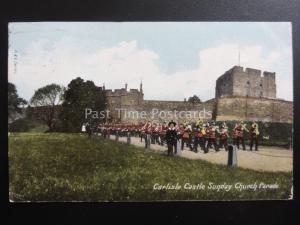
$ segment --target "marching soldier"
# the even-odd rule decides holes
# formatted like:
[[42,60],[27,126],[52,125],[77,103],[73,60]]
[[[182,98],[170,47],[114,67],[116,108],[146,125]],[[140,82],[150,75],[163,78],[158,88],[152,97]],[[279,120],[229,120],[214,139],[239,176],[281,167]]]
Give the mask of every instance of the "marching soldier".
[[246,150],[244,140],[244,131],[248,131],[248,130],[245,126],[242,120],[241,123],[240,121],[234,129],[234,132],[236,136],[236,143],[238,150],[239,148],[240,141],[242,144],[243,150]]
[[216,133],[219,131],[217,126],[216,126],[214,121],[212,121],[210,128],[210,134],[209,138],[211,146],[213,144],[215,151],[218,152],[219,150],[216,140]]
[[162,133],[162,125],[163,124],[159,123],[156,129],[157,135],[157,143],[160,145],[162,145],[162,141],[161,137]]
[[221,126],[221,128],[219,132],[220,136],[219,144],[219,148],[223,148],[224,147],[227,152],[228,150],[228,145],[227,141],[229,136],[228,131],[228,129],[225,123],[225,121]]
[[158,143],[159,143],[159,133],[158,135],[159,129],[159,124],[154,124],[153,128],[152,129],[152,136],[153,144]]
[[181,133],[182,137],[181,144],[181,150],[185,149],[184,148],[184,144],[188,145],[186,146],[189,147],[191,151],[192,150],[191,143],[191,132],[192,132],[190,128],[190,126],[183,126],[182,132]]
[[164,121],[162,125],[160,135],[159,133],[160,137],[160,142],[163,147],[164,143],[165,141],[166,143],[166,132],[168,128],[166,121]]
[[255,147],[255,151],[258,151],[258,134],[259,136],[258,124],[254,122],[251,127],[250,132],[250,151],[252,151],[253,143],[254,141]]
[[209,145],[209,137],[210,131],[209,126],[209,122],[207,122],[206,124],[205,122],[204,129],[205,133],[204,140],[204,153],[208,153]]
[[144,139],[146,143],[146,137],[147,137],[146,135],[150,133],[151,128],[151,124],[148,120],[148,123],[147,121],[141,129],[141,130],[140,136],[141,140],[142,143],[142,139]]
[[176,124],[175,122],[171,121],[168,125],[169,127],[166,132],[166,140],[168,147],[168,156],[170,155],[172,156],[174,154],[173,149],[174,149],[176,155],[177,151],[177,141],[178,137],[177,136],[177,132],[175,128]]
[[206,131],[206,145],[205,152],[203,153],[207,153],[212,146],[213,144],[214,146],[214,148],[216,152],[219,151],[218,144],[217,146],[216,139],[216,130],[217,130],[215,126],[215,123],[213,122],[210,123],[212,124],[207,123],[205,133]]
[[198,144],[202,150],[204,150],[205,138],[205,130],[203,126],[200,127],[200,124],[198,125],[194,128],[194,150],[197,154],[198,150]]

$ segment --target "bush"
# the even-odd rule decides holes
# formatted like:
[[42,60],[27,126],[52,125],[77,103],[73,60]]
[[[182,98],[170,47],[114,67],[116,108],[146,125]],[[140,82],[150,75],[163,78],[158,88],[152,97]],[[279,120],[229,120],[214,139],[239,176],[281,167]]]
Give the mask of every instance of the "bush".
[[44,132],[48,130],[48,128],[46,125],[39,121],[33,120],[26,118],[22,118],[15,121],[8,125],[8,131],[11,132]]

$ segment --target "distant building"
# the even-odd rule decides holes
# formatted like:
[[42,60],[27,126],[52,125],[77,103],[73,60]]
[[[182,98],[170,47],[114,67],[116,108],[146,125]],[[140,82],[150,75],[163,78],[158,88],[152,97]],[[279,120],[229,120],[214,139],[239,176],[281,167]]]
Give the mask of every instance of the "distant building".
[[140,85],[140,89],[133,89],[127,90],[127,83],[126,83],[124,88],[112,90],[110,89],[105,89],[105,87],[103,84],[103,90],[105,90],[107,99],[108,99],[108,103],[111,107],[115,107],[130,106],[142,104],[144,96],[142,86],[142,82]]

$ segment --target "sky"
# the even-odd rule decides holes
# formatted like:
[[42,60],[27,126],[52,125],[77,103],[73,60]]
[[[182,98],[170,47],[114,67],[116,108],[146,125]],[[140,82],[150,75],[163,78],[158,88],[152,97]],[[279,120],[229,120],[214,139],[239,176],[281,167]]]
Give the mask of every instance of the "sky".
[[293,100],[292,38],[291,34],[292,25],[288,22],[25,22],[9,23],[9,51],[8,80],[16,85],[19,95],[27,100],[31,98],[35,90],[48,84],[54,83],[66,86],[73,79],[80,77],[86,80],[92,80],[98,86],[105,84],[106,89],[114,89],[123,88],[127,82],[129,88],[138,88],[141,80],[143,84],[144,99],[153,100],[182,100],[196,94],[204,101],[215,97],[215,80],[235,65],[259,69],[263,71],[276,72],[277,97],[287,100]]

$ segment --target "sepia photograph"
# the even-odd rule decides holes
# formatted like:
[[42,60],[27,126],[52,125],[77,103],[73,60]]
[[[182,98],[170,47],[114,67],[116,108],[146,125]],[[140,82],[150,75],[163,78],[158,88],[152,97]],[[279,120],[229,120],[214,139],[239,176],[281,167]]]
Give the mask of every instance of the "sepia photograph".
[[8,132],[9,202],[126,202],[193,201],[293,200],[293,122],[294,118],[292,22],[9,22],[8,27]]

